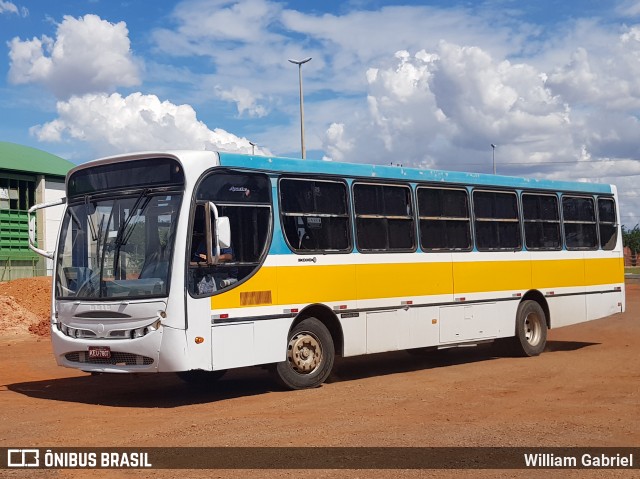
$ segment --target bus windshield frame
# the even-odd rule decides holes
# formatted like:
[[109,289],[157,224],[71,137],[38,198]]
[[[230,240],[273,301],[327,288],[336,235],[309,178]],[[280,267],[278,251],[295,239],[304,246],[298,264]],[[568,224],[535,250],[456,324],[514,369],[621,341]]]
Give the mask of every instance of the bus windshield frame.
[[176,229],[183,193],[144,189],[134,194],[94,198],[68,205],[61,229],[59,247],[57,254],[56,299],[110,300],[119,299],[142,299],[168,296]]

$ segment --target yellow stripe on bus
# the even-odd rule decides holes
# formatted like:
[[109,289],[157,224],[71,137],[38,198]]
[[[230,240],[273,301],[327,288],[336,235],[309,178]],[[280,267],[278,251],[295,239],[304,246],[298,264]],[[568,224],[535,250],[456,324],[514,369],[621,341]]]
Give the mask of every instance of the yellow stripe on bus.
[[299,266],[263,267],[245,283],[225,293],[211,297],[211,307],[216,310],[241,307],[241,295],[271,292],[272,305],[302,305],[316,303],[437,295],[480,293],[495,291],[522,291],[566,287],[582,287],[603,284],[618,284],[624,282],[624,271],[621,258],[515,261],[492,261],[390,264],[309,265]]
[[357,290],[357,299],[371,299],[393,297],[452,294],[452,265],[449,261],[442,263],[419,263],[397,264],[364,264],[356,266]]
[[599,259],[593,259],[585,260],[585,286],[601,284],[624,283],[624,260],[621,258]]
[[454,271],[455,294],[462,293],[483,292],[507,290],[527,290],[531,288],[531,261],[479,261],[477,262],[459,262],[453,263]]

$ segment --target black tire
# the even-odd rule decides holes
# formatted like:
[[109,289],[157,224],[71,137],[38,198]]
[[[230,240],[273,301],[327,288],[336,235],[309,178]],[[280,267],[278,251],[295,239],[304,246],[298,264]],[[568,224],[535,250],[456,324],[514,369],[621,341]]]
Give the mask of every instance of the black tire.
[[227,370],[210,371],[200,370],[191,370],[178,372],[175,374],[182,380],[191,386],[203,389],[213,388],[219,379],[223,377]]
[[543,352],[546,345],[547,333],[547,319],[543,309],[536,301],[526,300],[519,305],[516,318],[516,334],[513,342],[516,355],[528,357],[536,356]]
[[293,390],[313,388],[320,386],[327,378],[331,372],[335,357],[334,343],[330,332],[322,322],[312,317],[303,320],[290,331],[287,343],[287,359],[275,365],[274,371],[276,379],[283,387]]

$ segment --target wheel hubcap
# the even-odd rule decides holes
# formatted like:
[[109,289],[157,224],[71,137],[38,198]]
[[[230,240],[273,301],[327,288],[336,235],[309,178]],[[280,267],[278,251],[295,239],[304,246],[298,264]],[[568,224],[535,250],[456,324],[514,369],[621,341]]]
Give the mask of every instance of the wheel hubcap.
[[290,339],[288,346],[288,360],[295,371],[301,374],[309,374],[315,371],[319,366],[322,360],[322,348],[318,339],[311,332],[300,332]]
[[542,331],[541,319],[538,315],[534,313],[529,313],[525,319],[524,323],[524,327],[525,337],[528,343],[534,346],[540,342]]

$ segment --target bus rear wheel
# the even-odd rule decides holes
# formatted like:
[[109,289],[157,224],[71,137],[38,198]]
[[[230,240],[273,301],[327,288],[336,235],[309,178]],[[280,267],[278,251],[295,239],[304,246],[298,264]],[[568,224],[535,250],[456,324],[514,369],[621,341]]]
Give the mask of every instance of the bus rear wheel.
[[334,343],[329,331],[323,323],[314,317],[303,319],[291,330],[288,337],[287,352],[287,360],[276,364],[274,369],[276,380],[286,388],[294,390],[313,388],[320,386],[328,377],[332,369],[335,357]]
[[547,336],[547,319],[543,309],[536,301],[526,300],[521,303],[518,308],[516,320],[516,336],[514,340],[515,351],[518,355],[531,357],[539,355],[545,348]]

